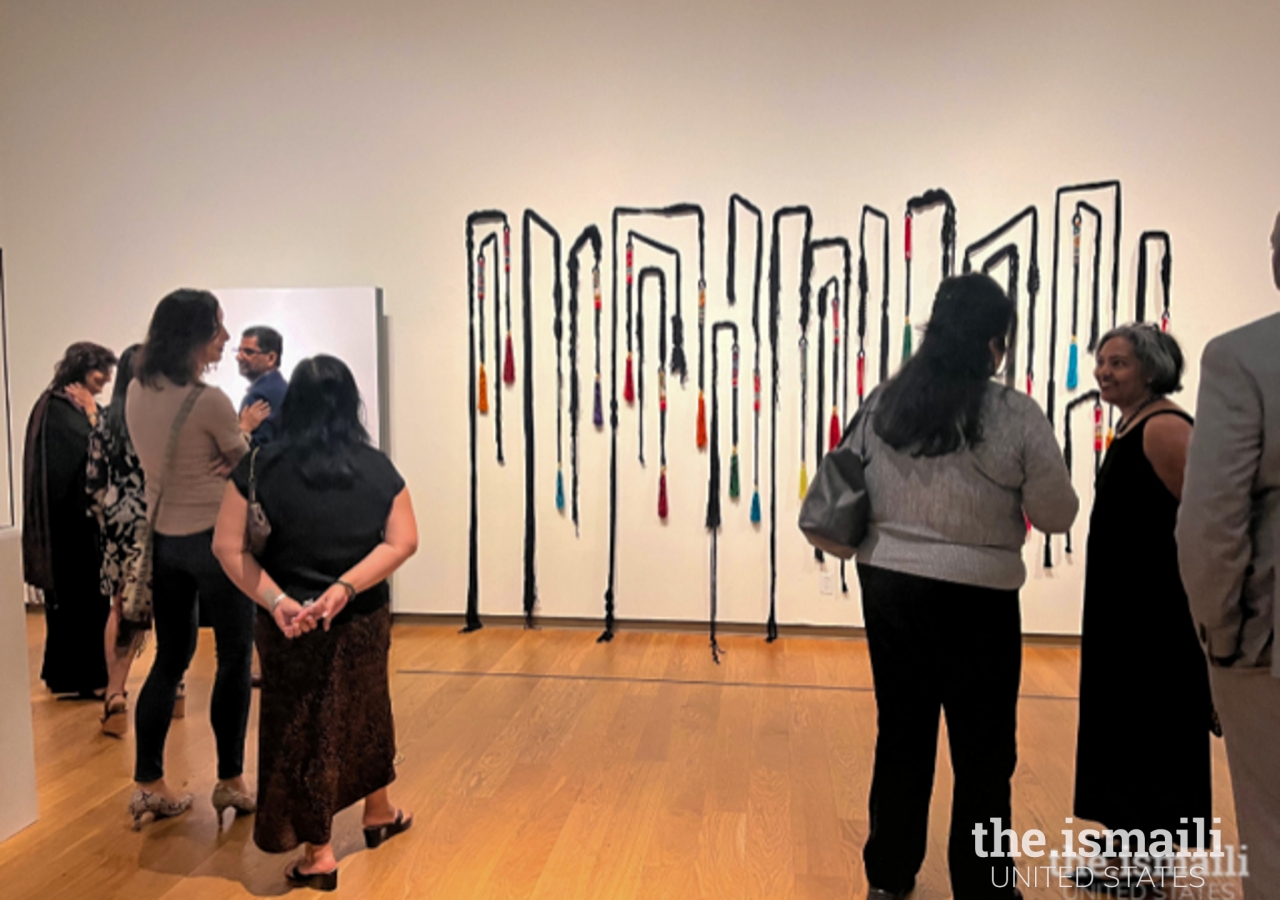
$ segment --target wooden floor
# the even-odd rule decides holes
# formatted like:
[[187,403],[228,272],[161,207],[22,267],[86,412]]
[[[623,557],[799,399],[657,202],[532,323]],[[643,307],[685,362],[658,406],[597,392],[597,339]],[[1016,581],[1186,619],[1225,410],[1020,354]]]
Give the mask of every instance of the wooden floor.
[[[726,636],[723,665],[712,664],[704,635],[622,631],[610,645],[596,645],[594,631],[492,627],[465,637],[451,627],[400,622],[393,633],[392,692],[402,759],[392,797],[418,815],[414,829],[374,853],[363,849],[358,810],[344,811],[335,826],[343,898],[403,898],[857,898],[866,892],[859,851],[867,833],[866,802],[875,731],[875,709],[866,644],[859,639],[785,638],[770,646],[755,636]],[[252,846],[250,818],[218,830],[208,798],[213,782],[213,740],[206,716],[213,664],[211,637],[204,631],[188,682],[188,715],[170,731],[168,776],[198,797],[193,813],[132,833],[126,816],[134,742],[100,735],[97,705],[53,700],[38,679],[44,620],[33,613],[28,621],[41,816],[39,822],[0,846],[0,896],[46,900],[264,897],[284,894],[287,857],[265,855]],[[1076,717],[1077,649],[1032,644],[1025,651],[1014,825],[1056,837],[1070,808]],[[926,862],[914,900],[949,898],[944,858],[950,782],[943,744]],[[1214,741],[1215,814],[1224,817],[1224,842],[1235,840],[1223,745]],[[1160,709],[1136,697],[1125,717],[1139,724],[1134,737],[1159,752]],[[256,771],[256,704],[247,748],[249,775]],[[134,665],[129,691],[135,695],[150,663],[147,656]],[[1032,888],[1027,897],[1063,897],[1062,888]]]

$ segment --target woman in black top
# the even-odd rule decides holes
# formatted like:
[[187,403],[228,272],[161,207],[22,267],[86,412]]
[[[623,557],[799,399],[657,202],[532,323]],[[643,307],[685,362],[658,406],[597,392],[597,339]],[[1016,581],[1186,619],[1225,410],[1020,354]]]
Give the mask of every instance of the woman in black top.
[[1179,828],[1195,834],[1194,817],[1211,822],[1211,770],[1209,736],[1214,719],[1205,658],[1198,643],[1178,568],[1175,528],[1192,419],[1166,396],[1179,389],[1184,359],[1175,339],[1153,325],[1123,325],[1104,336],[1098,346],[1096,375],[1102,399],[1117,406],[1122,416],[1098,476],[1088,541],[1082,634],[1080,694],[1074,816],[1100,822],[1109,830],[1143,830],[1153,857],[1171,855]]
[[[386,788],[394,778],[395,739],[387,672],[391,621],[387,577],[417,550],[417,530],[409,495],[402,478],[385,455],[370,446],[359,416],[360,398],[349,368],[335,357],[316,356],[296,366],[283,404],[280,439],[246,457],[233,474],[215,529],[214,550],[230,578],[260,605],[256,633],[263,678],[259,732],[259,790],[254,842],[266,852],[284,852],[304,843],[306,853],[286,873],[291,884],[331,890],[337,885],[337,864],[330,841],[333,814],[363,798],[366,843],[371,847],[408,828],[413,819],[393,807]],[[265,548],[257,559],[245,548],[250,482],[272,528]]]
[[110,380],[117,361],[110,349],[83,341],[70,346],[56,367],[52,384],[38,399],[28,420],[24,462],[24,522],[22,538],[25,582],[43,590],[47,632],[41,677],[54,694],[75,694],[86,699],[98,698],[108,681],[102,645],[110,604],[99,588],[99,551],[96,524],[89,514],[85,480],[90,431],[99,416],[95,398]]

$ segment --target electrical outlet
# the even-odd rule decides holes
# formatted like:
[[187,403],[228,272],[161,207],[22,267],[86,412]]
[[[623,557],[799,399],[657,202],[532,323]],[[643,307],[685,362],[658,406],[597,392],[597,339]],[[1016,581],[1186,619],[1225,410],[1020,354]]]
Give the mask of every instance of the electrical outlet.
[[824,595],[832,595],[834,592],[834,583],[833,578],[830,572],[822,572],[820,575],[820,593]]

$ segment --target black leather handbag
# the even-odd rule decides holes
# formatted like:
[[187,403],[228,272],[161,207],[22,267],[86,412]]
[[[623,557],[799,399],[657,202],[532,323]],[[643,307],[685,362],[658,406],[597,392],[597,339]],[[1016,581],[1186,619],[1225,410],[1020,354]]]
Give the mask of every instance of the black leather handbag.
[[[852,559],[865,537],[869,526],[871,509],[865,478],[865,468],[868,460],[866,452],[866,425],[868,404],[854,416],[837,447],[824,456],[806,494],[799,516],[799,528],[813,546],[842,560]],[[860,447],[854,447],[856,434],[861,434]]]

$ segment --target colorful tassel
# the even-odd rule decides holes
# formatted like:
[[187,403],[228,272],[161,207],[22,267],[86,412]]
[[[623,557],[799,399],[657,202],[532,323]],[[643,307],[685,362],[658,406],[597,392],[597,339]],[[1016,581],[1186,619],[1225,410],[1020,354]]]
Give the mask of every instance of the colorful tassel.
[[669,510],[668,503],[667,484],[665,470],[664,466],[660,474],[659,486],[658,509],[658,514],[660,519],[667,520]]
[[602,428],[604,424],[601,387],[600,379],[597,379],[594,386],[593,417],[593,425],[598,428]]
[[486,370],[484,364],[481,364],[479,371],[478,395],[478,412],[485,415],[489,412],[488,391],[488,386]]
[[1077,390],[1079,382],[1079,353],[1076,339],[1073,335],[1069,349],[1069,355],[1066,385],[1068,390]]
[[508,385],[514,384],[516,380],[516,373],[512,337],[509,331],[506,336],[504,365],[503,370],[503,382]]
[[859,350],[856,362],[856,375],[857,395],[861,400],[865,395],[865,380],[866,360],[865,351]]
[[1029,372],[1026,376],[1026,392],[1029,397],[1033,394],[1033,377]]
[[739,498],[740,492],[739,458],[737,450],[735,447],[731,456],[730,464],[729,487],[729,498],[735,500]]
[[757,488],[753,493],[750,511],[750,521],[754,524],[759,524],[761,521],[761,505],[759,492]]
[[632,355],[628,353],[625,366],[624,399],[629,405],[635,402],[635,393]]
[[799,489],[799,498],[803,501],[807,494],[809,483],[806,463],[802,461],[800,470]]
[[838,410],[834,407],[830,420],[829,437],[829,451],[834,451],[839,445],[841,437],[841,432],[838,414]]
[[557,470],[555,500],[557,511],[563,512],[565,507],[565,499],[563,475],[562,470]]
[[708,441],[707,434],[705,407],[705,401],[703,393],[700,390],[698,401],[696,433],[696,444],[699,449],[705,449]]
[[904,362],[912,356],[912,331],[909,319],[904,326],[902,346],[902,358]]

